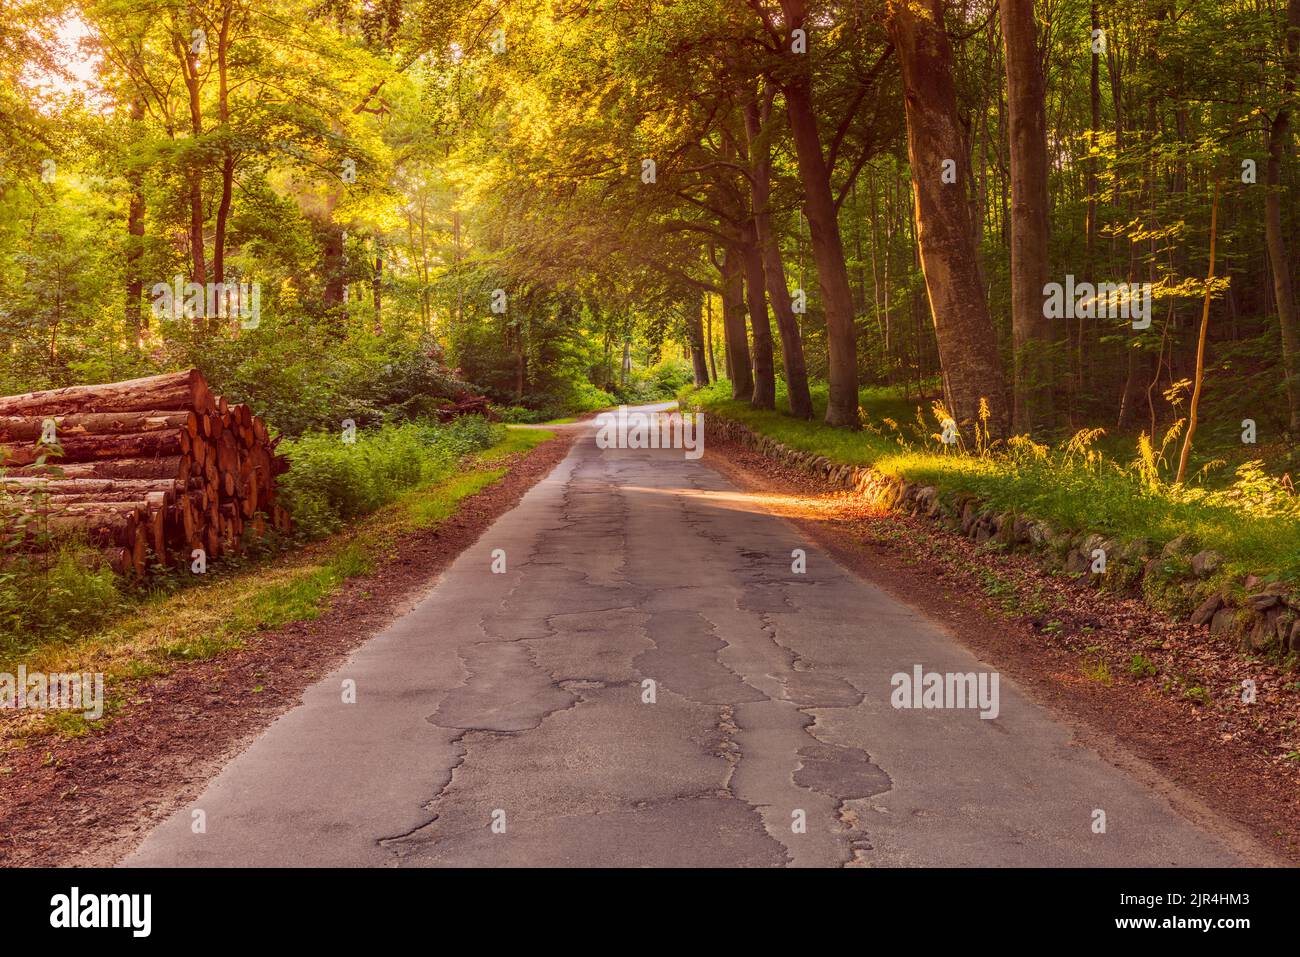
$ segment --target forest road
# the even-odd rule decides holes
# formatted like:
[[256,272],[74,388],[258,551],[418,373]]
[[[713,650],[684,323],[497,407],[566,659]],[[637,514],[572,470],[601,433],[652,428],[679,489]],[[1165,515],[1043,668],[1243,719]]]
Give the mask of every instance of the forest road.
[[[682,450],[598,449],[595,422],[586,422],[569,456],[455,561],[417,607],[364,645],[226,766],[201,795],[155,828],[125,863],[132,865],[554,866],[975,865],[1219,866],[1247,863],[1238,845],[1186,817],[1157,790],[1076,741],[1070,727],[1005,679],[974,657],[943,627],[849,572],[801,539],[797,529]],[[944,681],[945,696],[897,696],[898,674],[909,678],[920,673],[971,675],[975,701],[956,699],[963,680]],[[806,552],[806,570],[795,570],[797,548]]]

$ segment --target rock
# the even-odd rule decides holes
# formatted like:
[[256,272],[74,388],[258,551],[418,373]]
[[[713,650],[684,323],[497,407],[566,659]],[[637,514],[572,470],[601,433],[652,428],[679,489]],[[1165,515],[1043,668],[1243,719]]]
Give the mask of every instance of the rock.
[[1195,554],[1191,559],[1190,563],[1193,574],[1202,579],[1209,577],[1222,566],[1223,559],[1220,554],[1212,550],[1206,549]]
[[1247,596],[1247,601],[1251,609],[1257,612],[1263,612],[1273,608],[1282,604],[1282,599],[1280,594],[1273,592],[1267,591]]
[[1093,560],[1090,555],[1086,554],[1080,550],[1076,549],[1069,552],[1066,558],[1065,565],[1065,571],[1069,573],[1083,573],[1090,572]]
[[1166,544],[1162,550],[1161,555],[1164,558],[1180,557],[1193,550],[1194,544],[1192,537],[1189,533],[1185,533],[1176,537]]
[[1150,539],[1138,539],[1121,546],[1119,550],[1121,560],[1136,564],[1143,561],[1151,556],[1154,546]]
[[1096,534],[1092,534],[1085,537],[1079,546],[1079,550],[1088,558],[1090,568],[1095,557],[1093,553],[1099,549],[1105,549],[1108,564],[1115,557],[1109,549],[1106,549],[1107,541],[1102,535]]
[[975,522],[978,515],[978,511],[973,500],[967,500],[963,507],[961,512],[962,528],[963,534],[969,535],[971,528]]
[[1215,593],[1201,603],[1190,616],[1190,623],[1194,625],[1208,625],[1225,602],[1222,593]]
[[1213,615],[1210,628],[1212,634],[1219,635],[1227,635],[1235,631],[1237,610],[1227,607],[1223,607]]
[[1270,647],[1277,636],[1277,621],[1280,614],[1278,611],[1272,611],[1268,614],[1255,619],[1247,634],[1243,643],[1248,650],[1258,652],[1263,651]]

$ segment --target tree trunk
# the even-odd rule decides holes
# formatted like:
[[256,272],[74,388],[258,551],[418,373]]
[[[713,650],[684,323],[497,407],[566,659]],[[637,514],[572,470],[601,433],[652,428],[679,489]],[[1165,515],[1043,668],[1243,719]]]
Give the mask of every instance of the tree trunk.
[[[1283,364],[1289,408],[1289,432],[1300,433],[1300,321],[1290,269],[1290,260],[1282,227],[1282,171],[1290,151],[1290,109],[1283,105],[1270,125],[1268,158],[1266,167],[1265,222],[1266,244],[1273,277],[1273,284],[1279,319]],[[1296,91],[1296,77],[1300,72],[1300,0],[1290,0],[1284,41],[1285,73],[1283,88],[1288,97]]]
[[[749,312],[753,346],[753,374],[754,384],[751,405],[757,409],[775,410],[775,376],[773,340],[765,297],[765,280],[761,253],[755,241],[746,243],[744,248],[745,292]],[[748,232],[754,237],[752,227]]]
[[942,369],[948,382],[954,419],[961,425],[977,418],[980,398],[988,400],[991,430],[1004,435],[1009,424],[1003,372],[984,291],[979,280],[968,205],[962,198],[969,171],[959,168],[956,184],[941,181],[946,159],[957,163],[963,155],[952,70],[952,51],[943,23],[944,0],[923,0],[924,13],[902,3],[893,6],[888,26],[900,58],[904,84],[909,156],[915,194],[915,220],[920,256],[938,343]]
[[[829,396],[825,421],[830,425],[856,429],[858,425],[858,393],[855,322],[851,290],[828,169],[823,151],[813,102],[811,77],[808,71],[808,55],[786,52],[793,75],[783,88],[788,120],[795,147],[798,168],[805,195],[804,211],[808,221],[813,255],[817,270],[827,329]],[[780,0],[788,29],[806,28],[807,10],[805,0]]]
[[769,145],[762,132],[770,99],[762,107],[753,99],[746,107],[745,122],[752,175],[751,184],[751,198],[754,225],[768,297],[775,315],[781,342],[784,374],[791,414],[799,419],[810,420],[814,415],[800,331],[787,286],[781,252],[771,226],[770,203],[771,158]]
[[[129,169],[126,175],[130,195],[128,213],[127,232],[128,236],[125,260],[125,292],[124,315],[132,346],[139,348],[142,338],[141,333],[148,323],[147,313],[142,312],[143,282],[141,271],[145,230],[145,205],[142,173],[135,169]],[[139,124],[144,120],[145,108],[143,97],[137,95],[132,98],[130,116],[133,124]]]
[[740,401],[751,401],[754,389],[746,330],[743,279],[745,269],[740,249],[732,245],[724,251],[721,265],[723,326],[726,355],[727,372],[731,382],[733,398]]
[[87,413],[58,416],[0,416],[0,442],[35,441],[43,434],[45,421],[54,419],[57,440],[61,442],[68,436],[109,434],[123,432],[164,431],[170,429],[185,429],[193,438],[199,435],[197,414],[189,411]]
[[[207,283],[206,263],[203,232],[204,214],[202,191],[202,168],[196,151],[192,149],[187,154],[186,178],[190,209],[189,222],[189,237],[192,261],[192,281],[203,287]],[[202,135],[202,112],[200,94],[201,83],[199,77],[197,56],[193,56],[180,35],[173,35],[173,44],[181,65],[188,98],[191,136],[197,141]],[[201,328],[204,324],[204,318],[194,317],[195,328]]]
[[706,314],[706,335],[708,356],[712,381],[718,381],[714,344],[712,302],[712,295],[707,293],[705,298]]
[[[54,463],[126,458],[172,457],[188,453],[188,434],[177,430],[164,431],[94,435],[75,435],[61,438],[59,444],[63,451],[62,457],[48,459]],[[38,447],[31,443],[0,443],[0,455],[7,464],[22,466],[33,464],[38,456]]]
[[1051,406],[1048,323],[1044,315],[1044,286],[1048,278],[1048,167],[1045,113],[1045,83],[1040,62],[1033,0],[999,0],[1006,64],[1012,206],[1011,239],[1011,294],[1014,370],[1012,428],[1019,433],[1032,433],[1035,427],[1050,424]]
[[693,372],[693,384],[697,387],[706,386],[711,382],[704,338],[704,331],[702,315],[702,296],[696,295],[688,299],[684,306],[686,331],[691,353]]
[[[218,115],[223,138],[221,145],[222,158],[221,179],[221,192],[215,222],[213,260],[214,283],[225,283],[225,247],[228,220],[231,206],[234,170],[234,157],[229,141],[229,90],[227,57],[228,53],[231,9],[228,1],[223,5],[221,26],[219,32],[217,50],[219,88],[218,93]],[[208,318],[209,329],[215,329],[225,318],[225,297],[223,297],[218,316]],[[236,326],[239,316],[234,316]]]
[[1189,416],[1175,482],[1181,485],[1184,480],[1198,422],[1199,405],[1203,386],[1205,352],[1212,295],[1211,283],[1214,277],[1219,197],[1219,183],[1215,181],[1210,230],[1209,262],[1201,322],[1199,331],[1193,389],[1189,409]]
[[56,416],[87,412],[126,412],[164,410],[209,411],[213,401],[205,381],[197,369],[163,374],[118,383],[76,386],[0,398],[0,415],[9,416],[34,415]]

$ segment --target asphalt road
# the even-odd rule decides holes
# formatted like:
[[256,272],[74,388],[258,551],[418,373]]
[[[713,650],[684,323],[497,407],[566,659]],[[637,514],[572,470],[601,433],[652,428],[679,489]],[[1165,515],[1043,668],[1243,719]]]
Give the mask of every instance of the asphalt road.
[[[419,606],[369,642],[222,770],[199,798],[156,828],[126,863],[134,865],[484,865],[766,866],[905,865],[1229,865],[1243,862],[1224,840],[1186,819],[1155,790],[1075,741],[1070,728],[1001,677],[995,719],[972,707],[894,708],[895,675],[991,673],[942,627],[842,568],[706,465],[675,450],[599,450],[591,422],[567,459],[455,562]],[[806,551],[806,572],[793,571],[795,549]]]

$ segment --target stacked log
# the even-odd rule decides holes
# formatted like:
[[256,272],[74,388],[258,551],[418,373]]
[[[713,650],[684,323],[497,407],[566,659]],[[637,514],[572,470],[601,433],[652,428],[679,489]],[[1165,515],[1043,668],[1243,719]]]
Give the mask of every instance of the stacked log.
[[490,401],[487,396],[465,394],[435,410],[435,414],[440,422],[447,422],[454,418],[464,415],[480,415],[492,422],[496,418],[490,407]]
[[276,454],[264,422],[244,406],[212,394],[198,369],[115,383],[73,387],[0,398],[0,487],[7,537],[32,552],[75,536],[102,550],[114,568],[125,575],[143,575],[152,560],[164,566],[190,562],[194,549],[203,549],[207,560],[240,551],[249,537],[263,537],[270,526],[287,532],[289,517],[276,502],[275,479],[289,467],[285,457]]

